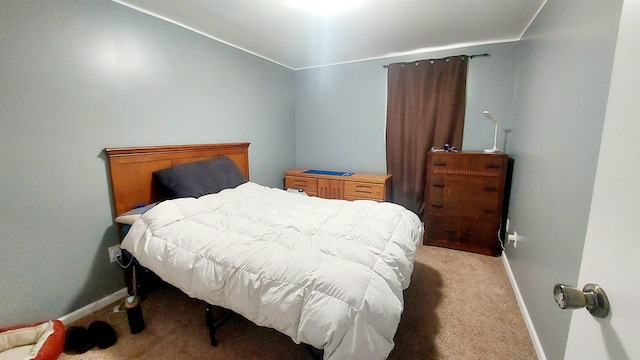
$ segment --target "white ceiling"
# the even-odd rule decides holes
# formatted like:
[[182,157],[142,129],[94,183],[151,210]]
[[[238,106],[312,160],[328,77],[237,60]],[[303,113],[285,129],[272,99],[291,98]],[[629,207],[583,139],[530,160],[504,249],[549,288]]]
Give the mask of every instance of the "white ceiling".
[[[113,0],[113,1],[168,21],[292,69],[299,69],[421,52],[518,40],[547,0],[349,0],[361,3],[345,11],[333,13],[314,13],[294,5],[292,0]],[[347,0],[336,1],[345,5]]]

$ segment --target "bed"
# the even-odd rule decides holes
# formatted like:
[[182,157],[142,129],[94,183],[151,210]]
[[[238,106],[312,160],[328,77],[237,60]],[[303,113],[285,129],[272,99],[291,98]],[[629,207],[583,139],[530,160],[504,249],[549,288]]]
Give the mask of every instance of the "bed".
[[180,197],[162,201],[145,212],[133,224],[120,246],[133,255],[136,261],[188,295],[239,314],[259,325],[273,328],[291,337],[294,342],[307,344],[323,350],[324,359],[385,359],[393,348],[393,340],[403,309],[403,290],[409,287],[416,247],[422,237],[422,224],[416,215],[395,204],[364,201],[327,200],[267,187],[248,181],[248,143],[105,149],[109,158],[115,216],[120,216],[135,207],[156,202],[166,196],[167,181],[156,176],[164,171],[221,162],[232,163],[235,182],[241,174],[245,178],[234,185],[227,175],[218,182],[219,190],[196,197]]

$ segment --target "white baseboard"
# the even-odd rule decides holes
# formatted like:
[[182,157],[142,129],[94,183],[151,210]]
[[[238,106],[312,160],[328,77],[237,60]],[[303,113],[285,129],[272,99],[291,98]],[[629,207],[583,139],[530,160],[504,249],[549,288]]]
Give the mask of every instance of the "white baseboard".
[[534,348],[537,354],[539,360],[547,360],[547,359],[536,331],[532,321],[523,298],[518,286],[514,275],[512,271],[507,257],[504,251],[501,256],[510,282],[512,286],[515,295],[526,325],[533,343]]
[[58,319],[66,326],[67,326],[86,316],[90,315],[95,312],[120,299],[122,299],[128,295],[126,287],[117,291],[112,294],[105,297],[85,306],[68,314],[63,316]]

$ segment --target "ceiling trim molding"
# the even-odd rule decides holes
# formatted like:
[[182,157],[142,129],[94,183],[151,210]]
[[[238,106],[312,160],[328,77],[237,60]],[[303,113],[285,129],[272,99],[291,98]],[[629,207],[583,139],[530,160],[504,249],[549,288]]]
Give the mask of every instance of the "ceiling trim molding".
[[535,15],[532,17],[530,21],[524,29],[520,35],[518,40],[521,40],[529,28],[538,16],[542,10],[545,6],[548,0],[544,0],[540,7],[537,11]]
[[295,68],[292,70],[304,70],[318,68],[341,65],[376,60],[387,59],[407,56],[411,55],[424,54],[441,51],[445,51],[480,46],[497,44],[515,42],[521,40],[517,38],[512,39],[496,40],[478,42],[460,43],[437,47],[422,48],[414,50],[403,52],[392,53],[379,56],[355,60],[319,65],[299,68]]
[[180,22],[156,13],[152,12],[129,3],[125,1],[119,0],[110,0],[113,2],[145,14],[159,19],[173,24],[180,27],[216,41],[232,47],[263,59],[273,63],[284,67],[293,70],[297,70],[286,65],[249,50],[215,37],[209,34],[189,26]]

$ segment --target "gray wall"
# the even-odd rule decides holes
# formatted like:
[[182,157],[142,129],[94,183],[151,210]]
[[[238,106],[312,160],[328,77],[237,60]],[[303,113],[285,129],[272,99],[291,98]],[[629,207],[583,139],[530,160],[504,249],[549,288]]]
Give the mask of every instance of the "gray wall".
[[524,237],[517,247],[507,249],[508,259],[546,355],[550,359],[563,359],[571,315],[571,311],[560,311],[553,300],[552,290],[555,283],[563,283],[581,287],[585,284],[576,284],[585,237],[606,106],[614,52],[622,1],[580,0],[548,1],[519,44],[514,106],[515,112],[513,134],[507,150],[516,159],[510,211],[511,229]]
[[[493,147],[494,124],[482,116],[482,110],[489,110],[500,124],[501,129],[511,129],[513,120],[512,97],[515,74],[517,43],[504,43],[375,60],[297,71],[295,75],[296,147],[296,166],[334,170],[385,173],[386,167],[385,141],[387,70],[382,66],[389,63],[444,57],[463,54],[489,53],[491,57],[479,57],[470,60],[467,81],[467,104],[463,145],[464,150],[480,150]],[[505,132],[499,131],[499,147],[504,146]]]
[[250,141],[250,171],[253,182],[280,187],[284,170],[294,165],[294,72],[181,28],[108,1],[31,1],[9,0],[0,2],[0,256],[0,325],[37,321],[61,316],[114,292],[124,286],[120,268],[108,261],[107,247],[118,242],[113,225],[106,163],[102,151],[104,147]]

